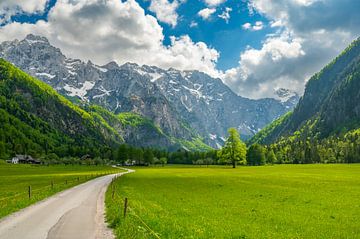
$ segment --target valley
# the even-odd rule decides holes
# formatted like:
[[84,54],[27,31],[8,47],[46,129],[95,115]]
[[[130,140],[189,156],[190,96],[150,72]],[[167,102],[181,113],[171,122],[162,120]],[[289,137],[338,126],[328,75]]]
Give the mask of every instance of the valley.
[[104,239],[127,238],[139,239],[154,238],[230,239],[285,238],[293,239],[332,238],[360,239],[360,27],[360,1],[302,0],[245,0],[241,1],[219,0],[57,0],[0,1],[0,239]]

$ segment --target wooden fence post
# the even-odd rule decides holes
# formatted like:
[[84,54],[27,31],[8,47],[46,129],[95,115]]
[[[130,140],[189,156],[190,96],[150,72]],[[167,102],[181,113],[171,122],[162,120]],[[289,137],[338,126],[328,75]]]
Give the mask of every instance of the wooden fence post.
[[28,186],[28,198],[31,199],[31,186]]
[[124,203],[124,219],[126,217],[128,204],[128,198],[125,198]]

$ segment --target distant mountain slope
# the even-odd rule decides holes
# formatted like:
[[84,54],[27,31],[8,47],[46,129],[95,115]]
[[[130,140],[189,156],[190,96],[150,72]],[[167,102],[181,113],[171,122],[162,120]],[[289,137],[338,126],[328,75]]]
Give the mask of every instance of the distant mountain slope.
[[304,95],[292,113],[275,122],[257,134],[249,143],[259,142],[268,144],[274,142],[282,137],[290,136],[297,131],[302,135],[315,137],[319,139],[325,138],[331,135],[349,131],[353,129],[360,128],[360,38],[356,40],[335,59],[323,69],[312,77],[307,84]]
[[[44,151],[54,152],[61,156],[67,155],[79,154],[105,146],[112,147],[124,141],[121,135],[110,127],[105,123],[87,112],[76,106],[59,94],[49,86],[40,81],[29,76],[1,58],[0,60],[0,103],[1,135],[0,141],[4,142],[7,146],[5,150],[19,153],[34,152],[38,153]],[[74,149],[79,152],[68,152]]]
[[160,148],[174,150],[185,147],[190,150],[202,150],[210,148],[197,137],[186,140],[166,135],[154,122],[140,115],[129,113],[114,114],[99,106],[84,104],[80,107],[74,104],[43,82],[28,75],[4,60],[0,58],[0,156],[10,156],[14,153],[32,153],[32,155],[42,155],[52,152],[60,156],[81,156],[87,153],[98,155],[111,148],[115,148],[120,144],[125,142],[135,146]]
[[116,114],[130,111],[149,118],[168,136],[191,141],[199,135],[209,144],[214,147],[222,145],[228,128],[233,127],[238,128],[244,138],[250,137],[270,122],[292,109],[297,102],[299,97],[295,94],[282,90],[278,91],[279,99],[250,100],[239,96],[234,93],[218,79],[213,78],[203,73],[195,71],[180,71],[173,69],[165,70],[150,66],[140,66],[130,63],[119,66],[113,62],[100,67],[90,62],[85,63],[79,60],[67,58],[59,49],[51,46],[46,38],[32,35],[28,35],[24,40],[0,43],[0,56],[15,64],[23,70],[54,87],[57,91],[76,100],[97,104]]
[[195,150],[207,150],[212,148],[205,144],[201,138],[195,137],[189,140],[181,139],[167,135],[163,131],[159,126],[155,125],[153,121],[138,114],[130,112],[124,112],[116,115],[101,107],[96,105],[92,105],[90,106],[85,106],[85,109],[92,114],[97,115],[103,119],[115,130],[122,133],[122,135],[126,143],[134,146],[158,148],[166,149],[172,151],[180,149]]

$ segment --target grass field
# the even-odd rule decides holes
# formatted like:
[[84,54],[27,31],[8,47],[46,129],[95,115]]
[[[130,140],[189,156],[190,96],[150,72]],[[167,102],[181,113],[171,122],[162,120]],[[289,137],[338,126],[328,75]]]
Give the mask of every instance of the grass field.
[[[18,165],[0,164],[0,218],[27,206],[35,202],[43,199],[55,193],[74,186],[101,175],[113,172],[118,172],[123,170],[113,168],[108,166],[44,166]],[[29,200],[28,189],[31,185],[31,197]]]
[[[106,200],[108,221],[119,238],[360,238],[360,165],[277,165],[275,166],[249,167],[241,167],[234,169],[221,167],[199,168],[191,167],[137,168],[135,173],[126,175],[118,179],[107,191]],[[130,210],[127,217],[123,217],[123,198],[128,197]],[[112,191],[114,187],[115,196],[112,200]]]

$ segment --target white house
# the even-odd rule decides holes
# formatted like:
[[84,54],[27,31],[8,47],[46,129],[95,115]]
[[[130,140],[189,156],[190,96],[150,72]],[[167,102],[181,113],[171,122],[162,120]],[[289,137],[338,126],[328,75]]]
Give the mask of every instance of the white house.
[[11,161],[12,164],[18,164],[19,162],[19,158],[17,157],[13,157]]

